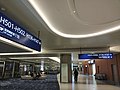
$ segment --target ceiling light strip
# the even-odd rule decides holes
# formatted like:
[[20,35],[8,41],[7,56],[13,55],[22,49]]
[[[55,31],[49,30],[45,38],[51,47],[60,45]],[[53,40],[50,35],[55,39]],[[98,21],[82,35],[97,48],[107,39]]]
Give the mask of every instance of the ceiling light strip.
[[12,41],[8,39],[4,38],[0,36],[0,40],[8,44],[13,45],[20,48],[30,51],[35,52],[39,52],[37,51],[32,49],[22,45]]
[[114,27],[109,29],[103,30],[100,32],[88,34],[80,35],[66,34],[59,31],[61,30],[58,30],[55,28],[53,26],[44,14],[43,12],[39,7],[35,0],[28,0],[29,2],[38,13],[40,16],[41,18],[42,16],[42,18],[51,30],[57,34],[63,37],[70,38],[86,38],[100,35],[106,34],[111,32],[116,31],[120,29],[120,25]]
[[37,59],[46,58],[47,59],[48,58],[60,63],[60,59],[57,57],[13,57],[9,58],[12,59],[17,60],[15,59],[19,60],[23,60],[30,59],[28,60],[33,59]]

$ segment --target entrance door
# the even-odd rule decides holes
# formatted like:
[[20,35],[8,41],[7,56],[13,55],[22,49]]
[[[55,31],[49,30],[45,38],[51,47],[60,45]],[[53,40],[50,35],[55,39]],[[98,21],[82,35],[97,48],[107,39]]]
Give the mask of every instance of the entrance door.
[[112,77],[115,84],[116,84],[120,81],[118,81],[118,77],[117,66],[114,64],[111,65],[112,73]]

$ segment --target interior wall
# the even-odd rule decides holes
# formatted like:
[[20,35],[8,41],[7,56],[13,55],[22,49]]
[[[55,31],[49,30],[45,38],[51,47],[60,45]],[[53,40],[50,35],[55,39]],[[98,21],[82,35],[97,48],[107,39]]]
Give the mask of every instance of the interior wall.
[[92,75],[93,71],[92,70],[92,64],[90,64],[88,65],[89,69],[89,75]]
[[[115,54],[113,57],[113,59],[96,59],[95,61],[96,69],[96,73],[102,73],[106,74],[107,78],[107,80],[112,81],[114,81],[113,76],[112,66],[115,65],[116,65],[117,69],[116,69],[118,77],[119,84],[120,82],[120,52],[119,54]],[[84,71],[85,76],[87,74],[91,75],[92,73],[91,65],[87,63],[89,62],[87,61],[83,61],[82,63]],[[88,67],[86,67],[87,64]],[[115,77],[117,77],[116,75]]]
[[119,53],[116,57],[117,68],[118,70],[118,74],[119,84],[120,82],[120,55]]
[[82,74],[88,75],[86,74],[91,75],[93,74],[92,68],[92,64],[89,64],[88,61],[84,61],[82,62],[84,73]]
[[[118,78],[120,82],[120,54],[117,54],[113,56],[113,59],[97,59],[95,60],[96,68],[96,72],[103,73],[105,73],[107,75],[107,79],[111,81],[113,81],[112,67],[112,65],[116,65],[117,66]],[[99,67],[99,72],[97,68],[97,67]]]
[[89,66],[88,68],[89,64],[88,66],[88,61],[84,61],[82,62],[84,73],[82,73],[86,75],[89,74]]

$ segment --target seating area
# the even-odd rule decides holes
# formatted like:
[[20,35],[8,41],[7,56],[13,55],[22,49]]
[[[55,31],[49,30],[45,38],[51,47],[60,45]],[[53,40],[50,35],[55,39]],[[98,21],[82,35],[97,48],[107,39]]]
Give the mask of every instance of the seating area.
[[46,77],[46,75],[45,74],[37,75],[34,74],[33,76],[31,75],[27,75],[21,76],[21,79],[26,80],[32,80],[36,79],[40,80],[41,79],[45,79]]
[[107,78],[106,74],[102,73],[97,73],[99,74],[95,74],[95,79],[102,80],[107,80]]
[[47,69],[45,73],[48,74],[56,74],[60,73],[59,70],[48,70],[47,72]]
[[28,80],[32,78],[28,77],[24,79],[26,80],[24,80],[20,78],[6,80],[0,81],[0,90],[60,90],[59,84],[57,80],[57,75],[46,75],[46,78],[45,79],[37,80],[39,79],[33,80]]

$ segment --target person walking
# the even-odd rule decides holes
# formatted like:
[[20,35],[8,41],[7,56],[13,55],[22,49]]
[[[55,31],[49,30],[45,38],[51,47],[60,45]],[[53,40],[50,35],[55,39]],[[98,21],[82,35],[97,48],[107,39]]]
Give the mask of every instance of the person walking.
[[75,67],[74,74],[74,81],[77,82],[78,75],[78,71]]

